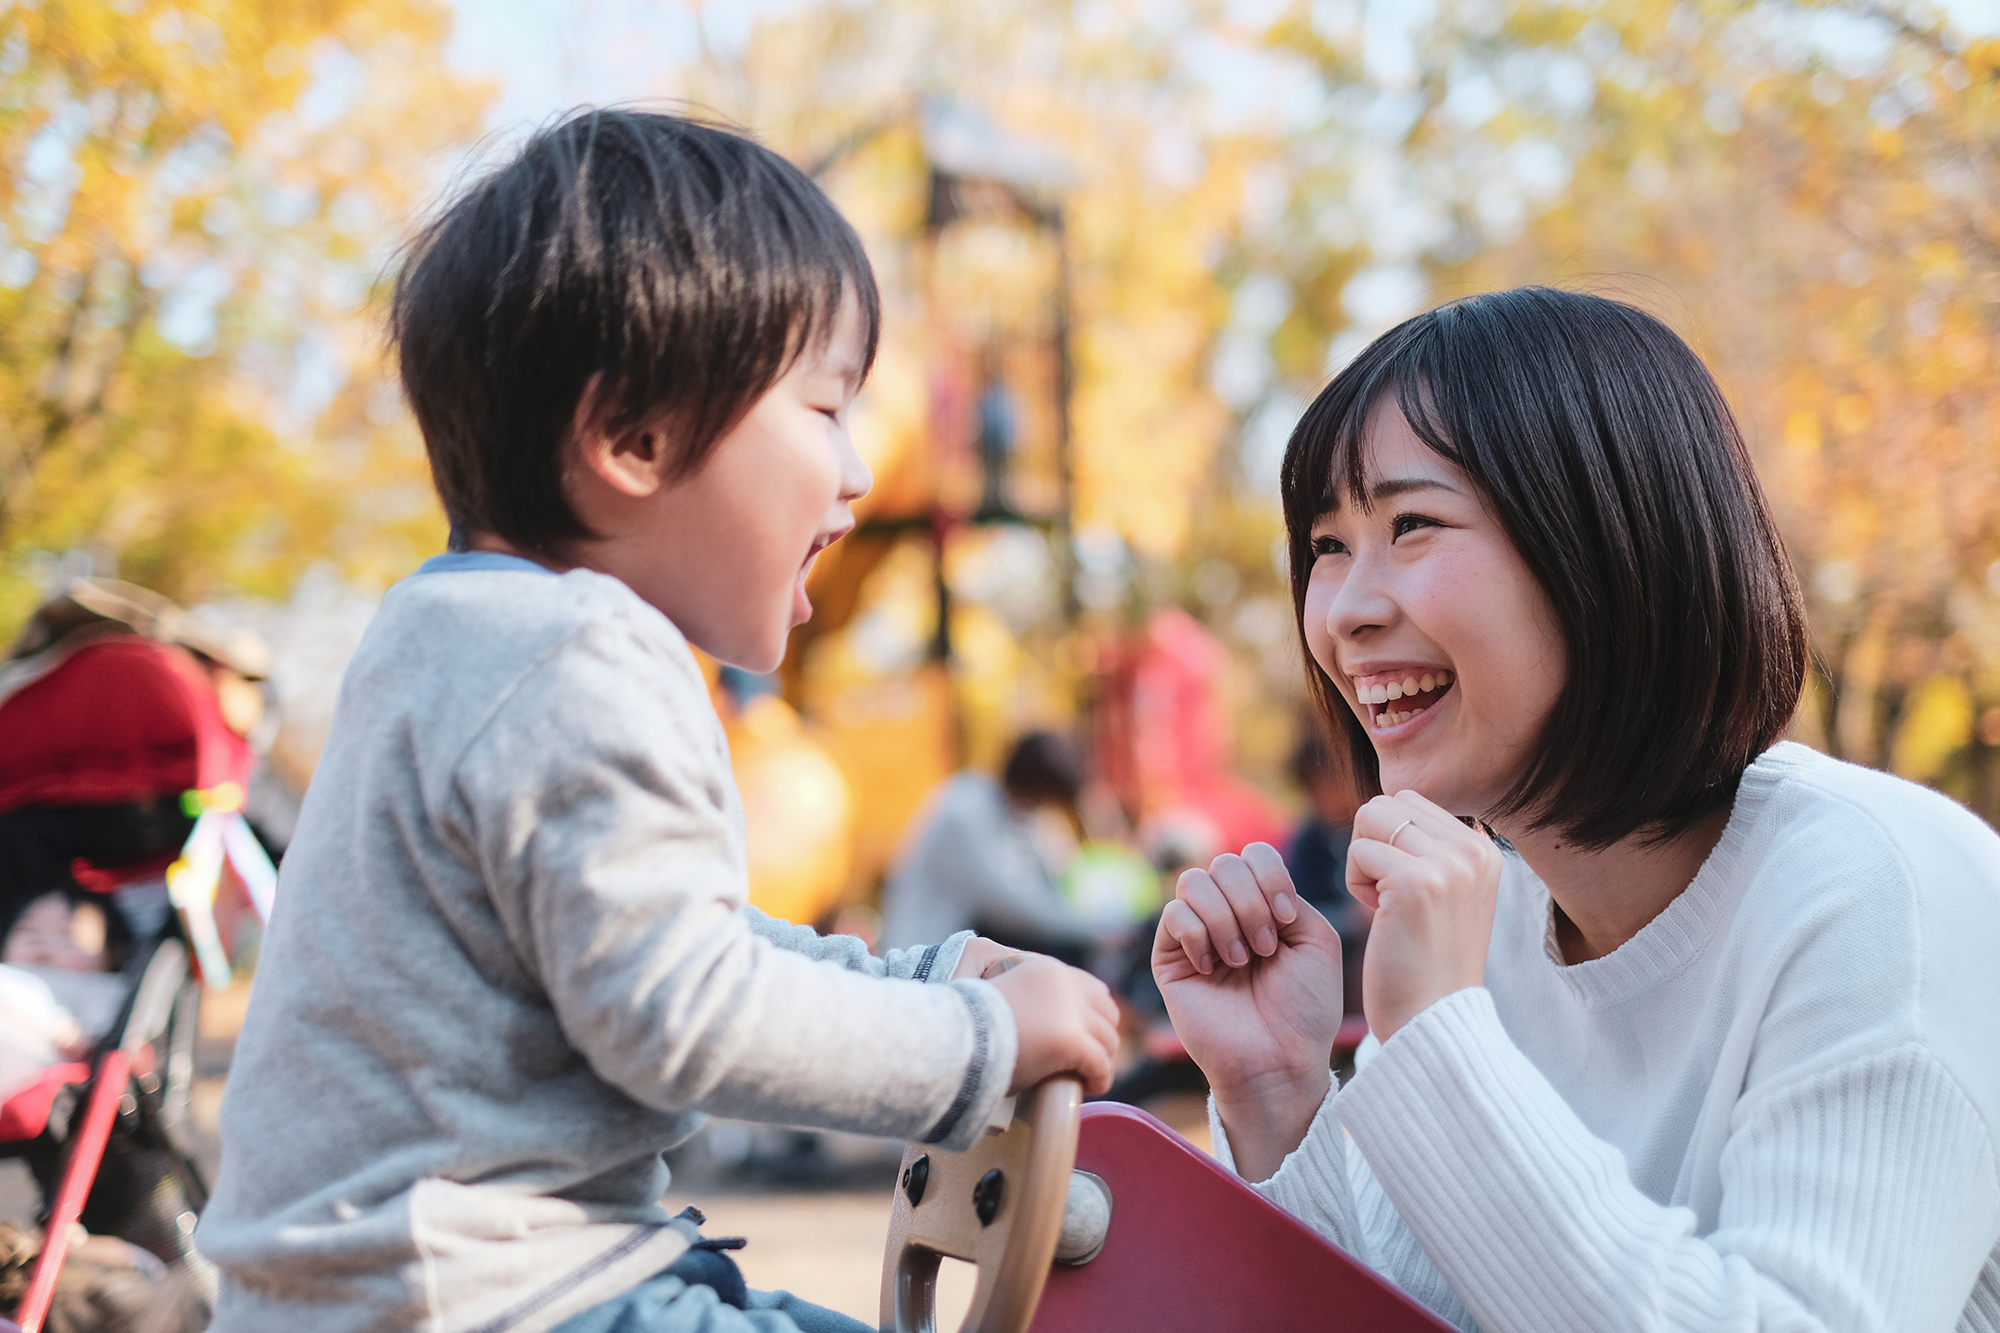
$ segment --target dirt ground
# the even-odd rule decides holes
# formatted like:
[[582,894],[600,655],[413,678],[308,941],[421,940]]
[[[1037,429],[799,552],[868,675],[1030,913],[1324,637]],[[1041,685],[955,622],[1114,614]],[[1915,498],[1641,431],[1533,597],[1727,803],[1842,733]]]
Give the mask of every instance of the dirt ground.
[[[670,1156],[676,1175],[666,1201],[671,1211],[693,1203],[707,1214],[706,1234],[746,1236],[750,1244],[734,1254],[752,1288],[784,1290],[875,1325],[890,1203],[900,1145],[850,1136],[818,1136],[724,1124],[712,1127],[703,1138]],[[249,993],[246,984],[204,999],[193,1114],[201,1163],[212,1174],[217,1158],[216,1121],[235,1037]],[[0,1162],[0,1220],[31,1225],[38,1201],[24,1167],[14,1162]],[[969,1302],[976,1276],[970,1266],[948,1261],[940,1278],[938,1327],[955,1328]],[[1206,1150],[1207,1128],[1200,1098],[1181,1096],[1150,1104],[1148,1108]]]

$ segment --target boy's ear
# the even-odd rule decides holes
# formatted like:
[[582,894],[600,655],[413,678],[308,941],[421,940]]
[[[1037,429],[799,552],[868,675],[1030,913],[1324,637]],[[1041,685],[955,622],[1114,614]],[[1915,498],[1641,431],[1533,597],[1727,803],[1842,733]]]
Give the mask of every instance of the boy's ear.
[[614,412],[607,400],[602,373],[593,375],[579,398],[572,425],[572,438],[580,465],[615,492],[633,498],[648,498],[667,484],[671,470],[670,448],[663,421],[655,419],[622,428],[609,424]]

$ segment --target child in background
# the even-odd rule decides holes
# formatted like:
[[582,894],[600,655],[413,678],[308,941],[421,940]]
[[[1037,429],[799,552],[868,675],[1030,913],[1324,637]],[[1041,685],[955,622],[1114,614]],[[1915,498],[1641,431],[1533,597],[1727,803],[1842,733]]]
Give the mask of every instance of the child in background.
[[447,209],[416,243],[398,284],[392,321],[403,375],[454,535],[453,550],[390,591],[345,677],[332,733],[302,810],[223,1107],[223,1166],[199,1240],[224,1277],[215,1331],[498,1333],[862,1329],[782,1294],[745,1293],[730,1262],[662,1208],[663,1150],[693,1130],[703,1112],[968,1146],[1006,1094],[1073,1070],[1095,1091],[1109,1084],[1116,1012],[1100,982],[1044,957],[978,981],[1000,950],[968,933],[875,960],[855,941],[768,919],[746,904],[742,814],[723,735],[689,645],[757,673],[777,667],[790,629],[811,614],[803,585],[814,556],[853,527],[849,505],[871,485],[845,424],[876,347],[879,297],[858,239],[809,178],[741,136],[669,116],[593,110],[546,131]]
[[73,891],[56,889],[31,898],[0,934],[0,1100],[52,1064],[86,1057],[91,1044],[110,1028],[124,999],[126,983],[114,972],[127,939],[116,910]]
[[1372,911],[1349,892],[1346,885],[1347,855],[1360,797],[1353,778],[1350,759],[1330,745],[1320,722],[1307,718],[1291,760],[1291,776],[1307,797],[1307,814],[1285,848],[1284,861],[1300,897],[1320,911],[1340,936],[1344,967],[1344,1012],[1351,1016],[1362,1015],[1362,966]]

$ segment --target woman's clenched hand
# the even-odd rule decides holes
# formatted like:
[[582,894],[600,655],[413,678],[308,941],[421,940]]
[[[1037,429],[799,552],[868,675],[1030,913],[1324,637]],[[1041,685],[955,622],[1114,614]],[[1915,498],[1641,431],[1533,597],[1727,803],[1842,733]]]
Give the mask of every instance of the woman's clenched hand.
[[1184,871],[1157,930],[1151,963],[1178,1036],[1211,1082],[1239,1171],[1252,1181],[1267,1177],[1302,1139],[1330,1084],[1329,1059],[1342,1016],[1341,946],[1338,936],[1319,913],[1299,900],[1282,859],[1269,844],[1253,843],[1242,854],[1217,857],[1208,870]]
[[1356,899],[1375,910],[1363,966],[1363,1004],[1372,1033],[1383,1042],[1431,1004],[1459,990],[1482,985],[1492,931],[1502,858],[1493,841],[1413,790],[1372,798],[1357,813],[1348,861],[1347,887]]

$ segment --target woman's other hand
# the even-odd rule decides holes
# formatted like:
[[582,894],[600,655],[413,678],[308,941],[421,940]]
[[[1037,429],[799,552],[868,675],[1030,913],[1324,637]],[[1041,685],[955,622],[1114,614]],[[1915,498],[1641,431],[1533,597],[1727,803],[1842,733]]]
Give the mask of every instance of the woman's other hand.
[[1357,814],[1348,856],[1347,889],[1374,913],[1363,966],[1363,1003],[1372,1033],[1383,1042],[1429,1005],[1459,990],[1483,985],[1502,859],[1492,840],[1413,790],[1371,799]]
[[1338,935],[1318,912],[1300,902],[1279,853],[1267,843],[1253,843],[1242,854],[1218,856],[1209,869],[1184,871],[1156,933],[1151,963],[1177,1034],[1211,1083],[1239,1172],[1250,1181],[1267,1178],[1302,1139],[1330,1085],[1330,1057],[1342,1015],[1341,945]]

